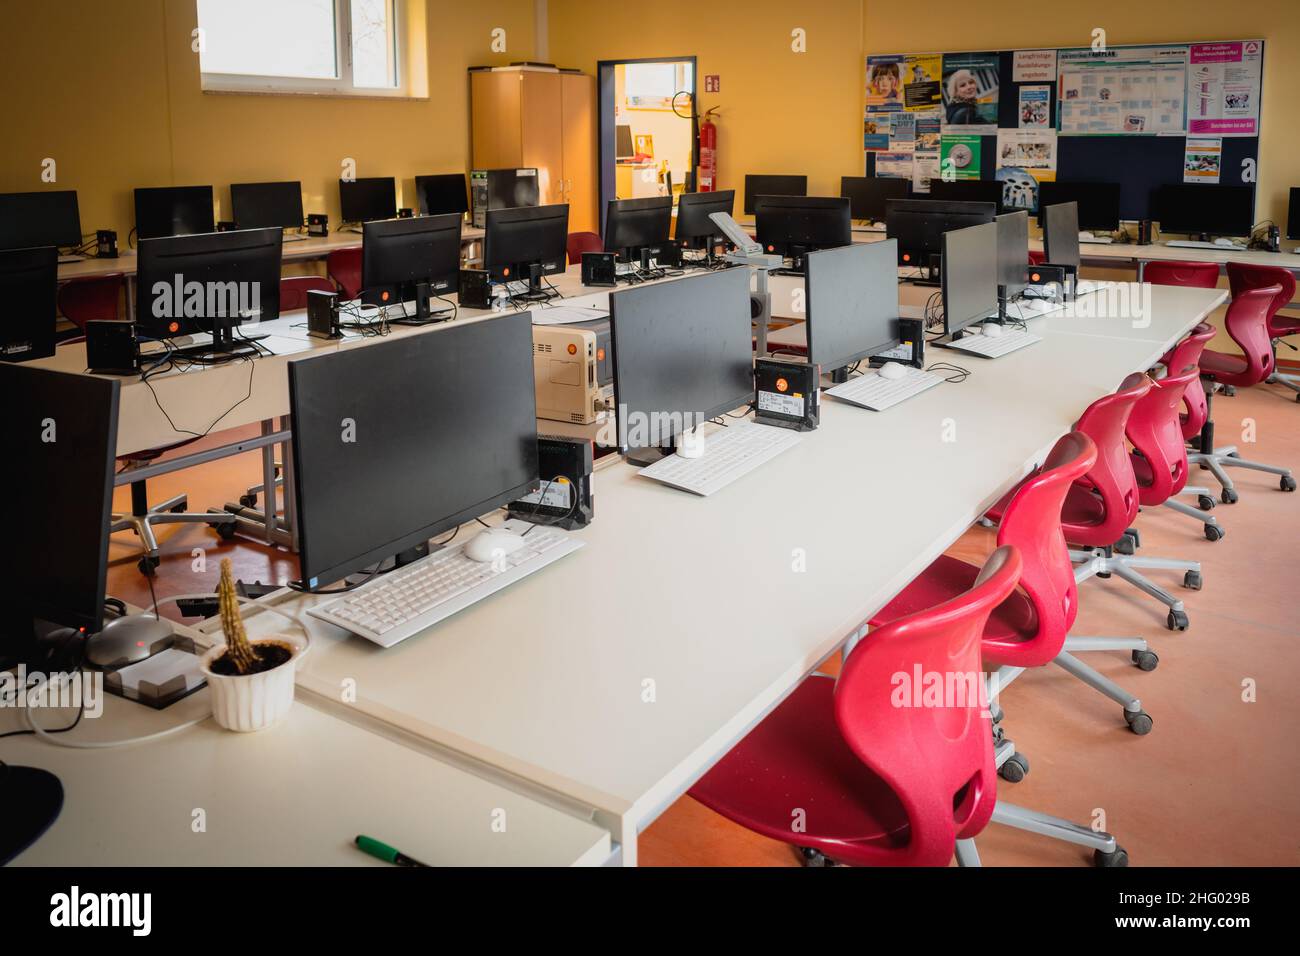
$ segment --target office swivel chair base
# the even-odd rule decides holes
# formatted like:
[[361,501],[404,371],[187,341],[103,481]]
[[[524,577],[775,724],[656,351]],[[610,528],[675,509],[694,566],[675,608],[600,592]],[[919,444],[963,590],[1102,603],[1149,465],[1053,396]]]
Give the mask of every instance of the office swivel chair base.
[[1119,576],[1170,608],[1165,625],[1171,630],[1186,630],[1189,625],[1183,602],[1155,584],[1136,569],[1184,571],[1183,586],[1191,590],[1200,590],[1202,585],[1200,562],[1107,553],[1108,549],[1081,550],[1070,550],[1070,559],[1076,563],[1075,572],[1076,583],[1080,583],[1094,576],[1106,577],[1112,574]]
[[1202,523],[1204,536],[1211,541],[1221,540],[1227,532],[1213,515],[1206,514],[1215,506],[1215,500],[1210,493],[1211,489],[1204,487],[1189,487],[1179,493],[1187,495],[1196,495],[1198,499],[1197,508],[1172,498],[1162,502],[1163,506],[1177,513],[1191,517]]
[[1291,469],[1242,459],[1239,455],[1236,446],[1219,447],[1209,453],[1201,452],[1188,452],[1189,466],[1197,465],[1209,470],[1222,487],[1221,499],[1226,505],[1238,502],[1239,496],[1231,479],[1225,471],[1225,467],[1238,467],[1280,476],[1280,489],[1285,492],[1295,492],[1297,485]]
[[[1122,706],[1125,722],[1134,734],[1141,736],[1150,732],[1154,721],[1143,709],[1140,699],[1077,658],[1073,654],[1111,650],[1128,650],[1135,665],[1144,672],[1157,669],[1159,658],[1146,641],[1138,638],[1098,637],[1067,637],[1062,650],[1052,661],[1064,671]],[[994,673],[989,688],[990,706],[997,749],[1006,743],[1000,728],[1002,713],[997,696],[1024,672],[1024,668],[1004,665]],[[1028,765],[1021,755],[1012,750],[1006,763],[999,762],[999,776],[1010,782],[1017,782],[1028,773]],[[1001,759],[1001,748],[996,751]]]
[[[151,575],[161,562],[160,551],[153,526],[163,524],[208,524],[225,540],[233,539],[237,519],[235,515],[187,513],[188,500],[186,495],[179,495],[154,506],[137,507],[133,513],[115,513],[111,516],[110,533],[131,530],[139,537],[144,553],[138,564],[141,573]],[[133,498],[137,497],[133,487]]]
[[1300,403],[1300,376],[1293,375],[1277,372],[1267,379],[1267,383],[1281,385],[1297,393],[1295,400]]

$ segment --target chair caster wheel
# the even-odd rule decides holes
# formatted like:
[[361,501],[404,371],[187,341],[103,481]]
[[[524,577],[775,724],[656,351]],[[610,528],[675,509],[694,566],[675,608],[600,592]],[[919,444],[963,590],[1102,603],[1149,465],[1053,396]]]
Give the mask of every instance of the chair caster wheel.
[[234,539],[236,534],[236,526],[234,522],[222,522],[218,523],[213,523],[210,525],[213,529],[223,541],[230,541]]
[[1300,404],[1300,392],[1298,392],[1295,397],[1295,401]]
[[1204,524],[1204,531],[1205,537],[1210,541],[1217,541],[1221,539],[1225,536],[1225,531],[1221,526],[1209,524]]
[[137,567],[142,574],[148,577],[154,576],[155,571],[160,565],[161,561],[160,557],[146,555],[139,560]]
[[1167,618],[1167,626],[1169,630],[1186,631],[1189,626],[1189,621],[1185,612],[1181,611],[1170,611]]
[[1132,659],[1136,666],[1142,671],[1147,672],[1155,670],[1158,665],[1159,660],[1158,656],[1155,652],[1139,650],[1135,649],[1132,653]]
[[247,494],[240,497],[238,501],[241,506],[248,508],[255,508],[259,497],[255,494]]
[[1152,730],[1153,722],[1151,717],[1143,711],[1133,712],[1126,711],[1124,715],[1130,730],[1135,734],[1140,736],[1148,734]]
[[1236,390],[1235,386],[1225,385],[1222,390],[1224,395],[1227,397],[1234,397],[1236,394]]
[[1127,867],[1129,861],[1127,851],[1117,845],[1115,850],[1109,853],[1098,850],[1094,850],[1093,866],[1100,868]]
[[1124,555],[1134,555],[1136,548],[1133,539],[1125,535],[1115,542],[1113,549],[1116,553]]
[[836,864],[819,851],[813,848],[805,847],[795,847],[797,852],[804,867],[832,867]]
[[1220,499],[1224,504],[1234,504],[1238,502],[1239,498],[1239,494],[1233,489],[1224,489],[1221,494]]
[[187,503],[181,503],[169,509],[170,513],[177,514],[185,512],[187,507]]
[[1017,752],[1007,759],[998,770],[998,777],[1010,783],[1017,783],[1023,780],[1029,771],[1029,764],[1025,756]]
[[1280,487],[1283,492],[1295,492],[1297,485],[1295,478],[1289,475],[1280,477]]
[[1217,503],[1213,497],[1203,494],[1198,496],[1198,507],[1204,511],[1211,511],[1215,507]]
[[1096,576],[1101,579],[1107,579],[1112,576],[1112,572],[1098,572]]
[[1183,585],[1185,588],[1198,591],[1202,589],[1202,577],[1200,571],[1189,571],[1185,573]]

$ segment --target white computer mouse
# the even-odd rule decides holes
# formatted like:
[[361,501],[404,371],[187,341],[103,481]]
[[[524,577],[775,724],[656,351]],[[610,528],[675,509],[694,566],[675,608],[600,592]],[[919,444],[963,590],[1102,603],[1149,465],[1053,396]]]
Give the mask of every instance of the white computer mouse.
[[1217,246],[1234,247],[1236,244],[1229,238],[1220,237],[1213,240],[1213,244]]
[[677,436],[675,442],[677,456],[687,459],[696,459],[704,456],[705,450],[705,436],[698,428],[685,431]]
[[489,562],[498,556],[508,556],[523,547],[526,543],[523,536],[514,532],[499,528],[482,531],[466,544],[463,554],[471,560],[479,562]]
[[1003,327],[997,323],[989,322],[983,324],[981,328],[982,334],[988,337],[997,337],[1002,335],[1004,331]]
[[901,364],[896,362],[887,362],[877,370],[877,374],[882,378],[889,380],[897,380],[907,376],[908,372],[907,368]]

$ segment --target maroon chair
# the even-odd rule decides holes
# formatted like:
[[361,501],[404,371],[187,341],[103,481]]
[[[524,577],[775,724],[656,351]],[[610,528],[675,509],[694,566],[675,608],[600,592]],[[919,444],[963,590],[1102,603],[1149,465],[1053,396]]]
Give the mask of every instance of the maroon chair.
[[279,288],[279,307],[281,312],[306,309],[309,292],[318,291],[333,293],[337,291],[335,284],[330,279],[318,276],[281,277]]
[[[872,631],[848,653],[838,680],[817,674],[807,679],[688,792],[701,803],[748,829],[799,848],[806,864],[945,866],[955,855],[960,865],[979,865],[973,840],[989,822],[999,822],[1095,847],[1097,862],[1121,866],[1127,857],[1110,836],[998,801],[994,749],[981,687],[980,639],[991,613],[1014,592],[1023,563],[1014,547],[1001,547],[978,569],[969,586],[935,606],[921,609]],[[909,680],[940,674],[956,692],[936,702],[920,699],[921,687],[909,687],[900,698],[900,679]]]
[[362,248],[357,246],[332,251],[327,257],[326,262],[327,274],[335,283],[342,297],[346,300],[353,300],[359,297],[361,291],[362,275]]
[[1217,263],[1192,261],[1171,260],[1147,262],[1143,269],[1143,281],[1153,284],[1213,289],[1217,287],[1221,269]]
[[[1269,322],[1284,292],[1280,284],[1244,289],[1233,298],[1225,316],[1224,328],[1241,351],[1240,355],[1206,350],[1200,358],[1200,377],[1212,387],[1207,390],[1207,405],[1213,400],[1208,397],[1215,386],[1249,387],[1267,381],[1274,371],[1275,361]],[[1283,492],[1295,492],[1296,482],[1290,469],[1241,459],[1235,446],[1215,447],[1212,411],[1207,408],[1207,420],[1201,431],[1200,450],[1189,456],[1190,463],[1208,468],[1222,486],[1221,500],[1228,504],[1236,503],[1239,496],[1224,468],[1239,467],[1280,476],[1279,486]]]
[[[1300,335],[1300,316],[1284,314],[1280,310],[1290,305],[1296,295],[1296,278],[1289,269],[1273,266],[1252,264],[1230,263],[1228,267],[1229,282],[1234,296],[1248,289],[1280,285],[1282,290],[1275,300],[1269,319],[1269,333],[1273,343],[1275,357],[1277,344],[1289,336]],[[1274,373],[1267,381],[1271,383],[1281,384],[1297,392],[1296,401],[1300,402],[1300,376],[1286,374],[1276,371],[1276,360]],[[1295,346],[1282,342],[1293,350]]]
[[566,248],[568,265],[581,264],[582,254],[589,252],[599,252],[603,250],[603,245],[601,237],[595,233],[587,231],[568,233]]
[[116,320],[119,316],[119,301],[123,288],[125,276],[121,272],[101,276],[69,279],[60,286],[57,299],[58,311],[84,332],[86,323],[90,321]]

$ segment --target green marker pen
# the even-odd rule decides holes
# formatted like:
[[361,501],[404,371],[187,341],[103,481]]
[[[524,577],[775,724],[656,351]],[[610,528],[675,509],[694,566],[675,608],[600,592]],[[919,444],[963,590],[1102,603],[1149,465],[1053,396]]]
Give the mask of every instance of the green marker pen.
[[362,835],[357,835],[354,842],[362,851],[376,858],[398,866],[409,867],[426,867],[428,866],[373,838]]

